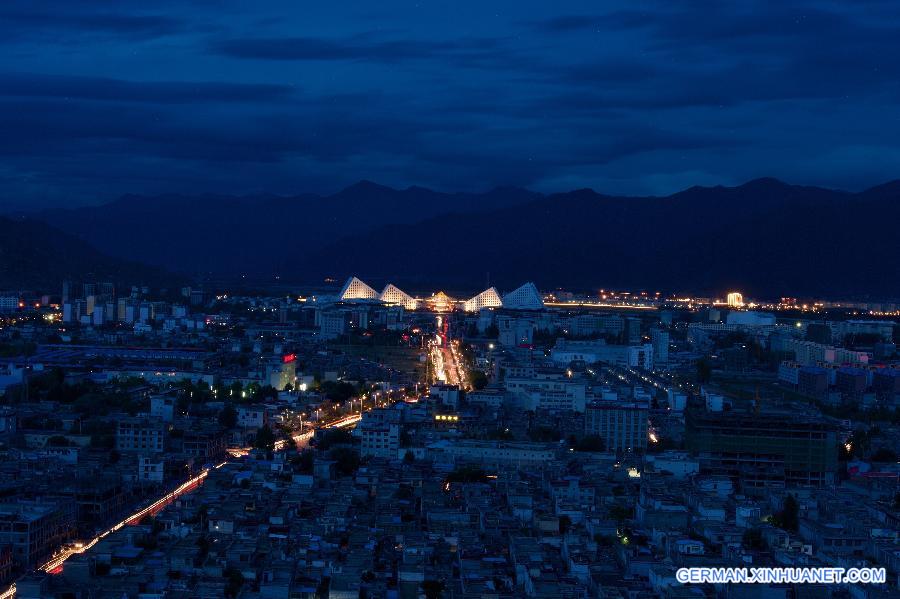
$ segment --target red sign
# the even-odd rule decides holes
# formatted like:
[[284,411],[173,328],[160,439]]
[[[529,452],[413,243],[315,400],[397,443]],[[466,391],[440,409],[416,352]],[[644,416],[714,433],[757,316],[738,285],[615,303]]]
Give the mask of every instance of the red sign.
[[290,354],[285,354],[283,357],[283,363],[290,363],[295,361],[296,359],[296,354],[292,353]]

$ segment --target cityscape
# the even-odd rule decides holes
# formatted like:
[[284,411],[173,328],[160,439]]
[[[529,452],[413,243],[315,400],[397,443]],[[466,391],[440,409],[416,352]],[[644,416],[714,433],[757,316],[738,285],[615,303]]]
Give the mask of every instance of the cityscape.
[[900,7],[888,2],[693,3],[608,0],[549,5],[535,2],[251,3],[14,0],[0,7],[0,293],[0,599],[900,599],[900,112]]
[[[683,596],[675,569],[719,563],[782,567],[852,567],[877,564],[896,577],[900,406],[900,326],[895,303],[750,298],[735,290],[706,298],[607,290],[591,292],[542,291],[531,281],[504,292],[493,287],[455,298],[440,290],[418,296],[387,282],[380,292],[356,276],[311,295],[242,295],[185,286],[173,301],[144,286],[121,289],[110,281],[65,281],[56,293],[3,295],[2,423],[4,486],[1,535],[5,597],[107,596],[537,596]],[[790,584],[748,585],[760,596],[795,596]]]

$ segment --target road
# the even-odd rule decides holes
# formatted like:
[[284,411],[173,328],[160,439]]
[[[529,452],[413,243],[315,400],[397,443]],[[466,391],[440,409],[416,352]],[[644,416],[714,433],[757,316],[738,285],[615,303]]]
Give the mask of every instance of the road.
[[[141,519],[148,515],[153,515],[157,513],[179,496],[192,491],[199,487],[212,470],[220,468],[229,463],[225,461],[211,468],[205,469],[170,492],[160,497],[148,505],[136,511],[87,542],[80,542],[64,548],[37,569],[52,574],[60,573],[65,562],[74,555],[80,554],[90,549],[102,539],[125,526],[139,523]],[[346,428],[356,425],[361,419],[361,414],[352,414],[326,423],[321,423],[317,428]],[[313,437],[316,429],[311,429],[292,437],[295,443],[302,446]],[[13,599],[16,594],[16,584],[14,583],[0,593],[0,599]],[[287,448],[285,440],[279,440],[276,444],[276,450],[281,450]],[[238,454],[242,456],[248,453],[249,449]]]
[[431,347],[431,358],[434,369],[435,377],[439,382],[458,386],[462,388],[467,388],[467,374],[462,360],[460,359],[457,340],[451,340],[446,345],[433,343]]
[[[54,573],[61,569],[64,562],[72,556],[88,550],[105,537],[127,525],[137,524],[145,516],[157,513],[179,496],[197,488],[208,475],[212,469],[204,469],[196,476],[190,479],[172,491],[161,497],[149,505],[137,511],[106,530],[86,543],[78,543],[56,555],[38,569],[46,572]],[[222,462],[212,468],[217,469],[223,466],[228,462]]]

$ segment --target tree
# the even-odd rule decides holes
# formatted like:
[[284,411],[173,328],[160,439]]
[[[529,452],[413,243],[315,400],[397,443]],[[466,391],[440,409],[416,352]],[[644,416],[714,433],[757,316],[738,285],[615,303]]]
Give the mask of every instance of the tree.
[[347,447],[338,447],[333,449],[329,453],[329,458],[335,461],[335,469],[339,474],[347,476],[355,474],[360,464],[360,459],[359,455],[354,449]]
[[774,517],[774,523],[781,528],[788,531],[796,531],[798,527],[799,515],[799,504],[794,495],[788,494],[783,503],[783,509]]
[[314,452],[311,450],[304,450],[297,455],[291,458],[290,462],[294,468],[295,472],[307,474],[312,473],[314,468]]
[[237,424],[237,412],[232,403],[228,402],[225,405],[218,415],[218,421],[220,425],[226,428],[234,428]]
[[575,442],[573,449],[579,452],[600,452],[605,451],[606,448],[604,439],[597,435],[586,435]]
[[422,589],[427,599],[438,599],[443,596],[443,592],[445,588],[445,584],[441,581],[437,580],[426,580],[421,583]]
[[565,514],[564,514],[559,517],[559,531],[561,535],[564,535],[571,529],[572,523],[571,517]]
[[621,505],[613,505],[608,508],[609,516],[620,524],[631,517],[631,509]]
[[326,451],[337,445],[349,445],[353,443],[353,436],[351,432],[345,429],[332,428],[334,429],[327,429],[321,438],[317,441],[316,446],[320,451]]
[[707,383],[711,380],[712,372],[712,366],[708,358],[704,357],[696,362],[697,379],[700,384]]
[[258,429],[254,445],[255,448],[269,451],[274,451],[275,441],[275,436],[271,428],[266,424]]
[[485,482],[489,480],[486,475],[485,471],[475,466],[462,466],[449,473],[446,479],[446,482],[455,483],[462,483]]
[[231,597],[236,597],[242,588],[245,579],[239,570],[233,567],[227,567],[223,573],[223,576],[227,582],[225,592],[226,596]]
[[874,452],[870,458],[872,462],[887,463],[895,463],[898,459],[897,453],[890,448],[882,447]]
[[514,436],[509,429],[504,429],[498,428],[490,431],[486,434],[486,437],[491,440],[506,441],[513,440]]
[[561,436],[559,430],[548,426],[539,426],[532,428],[528,431],[528,435],[531,440],[537,442],[555,442],[560,440]]
[[766,547],[766,543],[762,537],[760,529],[756,528],[746,529],[743,535],[742,542],[745,547],[755,550],[764,550]]
[[468,373],[468,381],[471,386],[476,390],[481,390],[485,388],[488,383],[488,379],[485,373],[479,370],[470,370]]
[[356,396],[357,390],[355,386],[349,383],[343,382],[326,381],[321,385],[321,389],[327,398],[336,403],[341,403],[345,402],[351,398]]

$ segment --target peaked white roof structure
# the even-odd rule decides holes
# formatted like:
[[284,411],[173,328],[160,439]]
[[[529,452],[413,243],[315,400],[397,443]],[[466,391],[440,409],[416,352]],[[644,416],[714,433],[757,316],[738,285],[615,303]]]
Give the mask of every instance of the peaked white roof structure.
[[463,304],[464,310],[468,312],[476,312],[484,308],[501,307],[503,303],[500,296],[495,287],[491,287],[467,300]]
[[384,303],[403,306],[406,310],[414,310],[417,308],[418,304],[417,300],[397,287],[393,284],[387,284],[378,298]]
[[543,300],[539,292],[534,283],[529,282],[510,292],[503,296],[502,301],[503,308],[525,310],[539,310],[544,308]]
[[339,297],[341,301],[369,299],[378,299],[379,295],[375,290],[354,276],[348,279],[341,291]]

